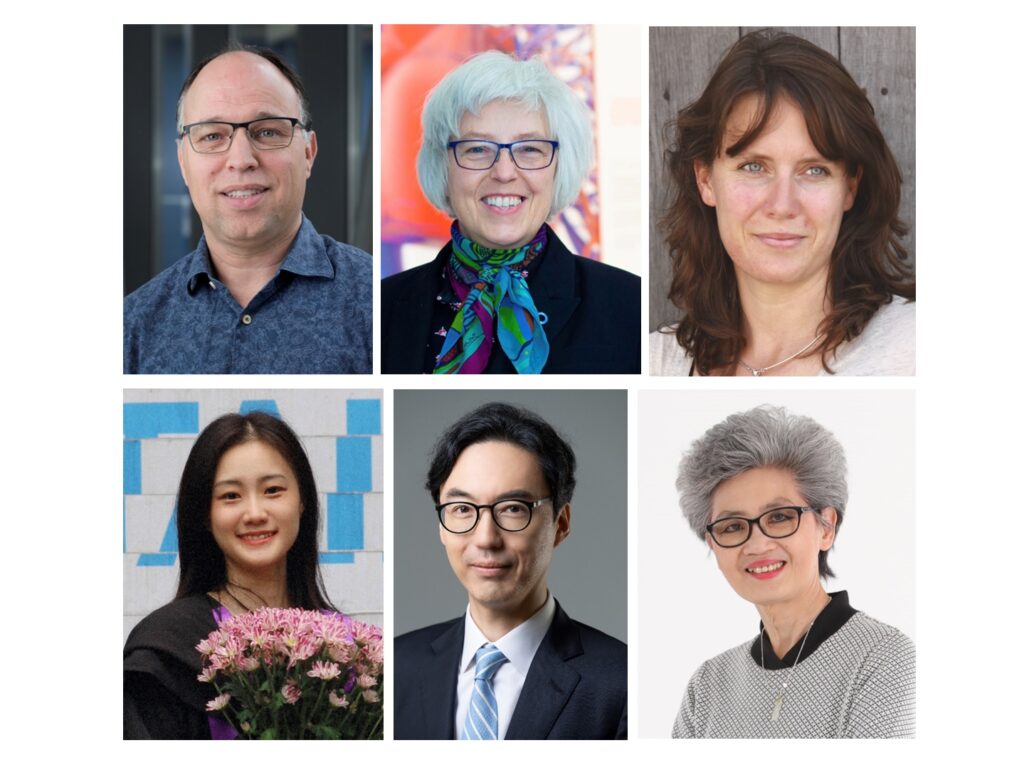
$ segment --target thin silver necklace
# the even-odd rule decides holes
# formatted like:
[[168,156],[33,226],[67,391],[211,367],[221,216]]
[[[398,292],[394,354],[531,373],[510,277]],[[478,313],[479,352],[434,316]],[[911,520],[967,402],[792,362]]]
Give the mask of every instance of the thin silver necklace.
[[[816,620],[831,601],[831,595],[828,601],[809,626],[800,645],[797,655],[787,675],[780,688],[773,707],[770,719],[774,722],[779,720],[784,700],[784,696],[796,666],[799,662],[802,652]],[[760,635],[761,662],[763,671],[765,671],[764,648],[764,635],[765,629],[763,626]]]
[[756,368],[739,359],[739,363],[755,377],[761,376],[768,371],[786,363],[801,355],[815,344],[821,338],[820,332],[805,346],[795,353],[782,360],[767,366]]

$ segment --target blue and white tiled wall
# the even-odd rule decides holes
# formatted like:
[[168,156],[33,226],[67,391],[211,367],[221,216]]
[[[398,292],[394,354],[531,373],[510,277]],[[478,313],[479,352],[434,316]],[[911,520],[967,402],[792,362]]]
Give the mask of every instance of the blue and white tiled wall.
[[299,435],[310,458],[322,504],[320,559],[327,592],[336,606],[355,617],[382,625],[383,592],[381,391],[320,390],[124,390],[124,484],[123,505],[124,637],[143,616],[172,599],[178,582],[177,543],[174,521],[175,496],[185,460],[200,430],[224,413],[264,410],[282,417]]

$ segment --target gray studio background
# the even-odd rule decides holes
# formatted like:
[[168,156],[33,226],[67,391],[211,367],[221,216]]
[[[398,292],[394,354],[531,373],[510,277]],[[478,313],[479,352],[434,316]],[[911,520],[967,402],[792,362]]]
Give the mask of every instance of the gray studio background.
[[571,535],[554,551],[547,586],[571,617],[626,642],[627,634],[627,398],[624,390],[556,391],[394,391],[394,631],[396,635],[462,615],[467,607],[467,595],[451,570],[438,533],[438,523],[431,499],[424,486],[432,446],[445,428],[482,403],[500,401],[528,408],[549,422],[571,445],[577,457],[577,486],[572,501]]

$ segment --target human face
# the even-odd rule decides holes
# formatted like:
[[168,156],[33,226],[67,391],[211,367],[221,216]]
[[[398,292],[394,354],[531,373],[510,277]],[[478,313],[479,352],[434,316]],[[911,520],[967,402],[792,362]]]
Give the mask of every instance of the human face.
[[211,502],[210,527],[215,540],[225,557],[228,579],[236,583],[264,579],[268,576],[286,576],[286,556],[297,538],[302,510],[297,480],[290,466],[278,451],[262,441],[248,441],[227,450],[220,459],[216,470]]
[[[482,511],[477,526],[466,534],[454,534],[440,527],[440,537],[454,573],[468,593],[472,613],[479,623],[495,617],[517,623],[526,619],[544,604],[547,592],[546,578],[553,550],[569,534],[571,509],[566,505],[554,523],[551,514],[556,511],[548,503],[534,509],[531,523],[523,531],[507,532],[497,526],[488,510]],[[505,499],[537,500],[549,496],[549,489],[535,457],[523,448],[504,442],[481,442],[468,447],[461,453],[440,492],[440,503],[462,499],[479,504],[489,504]]]
[[[776,104],[770,120],[759,136],[734,158],[722,152],[710,166],[699,162],[694,166],[702,201],[716,210],[719,233],[725,249],[732,260],[739,283],[801,286],[818,282],[824,287],[844,212],[853,207],[859,178],[847,176],[843,163],[823,159],[810,137],[802,111],[786,97]],[[760,101],[750,94],[737,102],[726,123],[724,149],[736,142],[756,119]]]
[[[551,214],[555,171],[558,159],[557,153],[550,167],[537,170],[521,170],[513,163],[509,150],[502,150],[495,164],[488,170],[466,170],[456,164],[453,153],[448,150],[448,199],[464,235],[477,244],[493,249],[508,249],[520,247],[530,242]],[[481,139],[504,143],[529,139],[551,139],[546,115],[539,111],[530,111],[520,102],[497,100],[484,105],[478,116],[466,111],[461,120],[459,139]]]
[[[291,144],[283,149],[255,150],[243,129],[237,129],[227,152],[213,154],[198,154],[192,148],[186,136],[178,142],[178,158],[182,174],[202,223],[209,246],[215,255],[224,250],[245,254],[258,254],[288,246],[299,227],[306,183],[316,154],[316,138],[311,132],[307,138],[297,125]],[[270,62],[252,53],[234,52],[219,57],[202,69],[185,96],[182,115],[183,124],[205,121],[245,122],[262,117],[300,117],[298,94],[280,71]]]
[[[714,553],[719,567],[732,588],[743,598],[759,606],[800,601],[821,591],[818,563],[818,551],[829,550],[834,539],[835,512],[833,508],[824,508],[822,515],[832,528],[823,525],[811,512],[802,514],[799,527],[794,535],[779,539],[768,537],[755,525],[747,542],[737,547],[723,549],[706,534],[706,539]],[[728,517],[755,518],[769,509],[785,506],[808,506],[791,471],[775,467],[759,467],[748,470],[722,482],[712,495],[712,513],[709,523]]]

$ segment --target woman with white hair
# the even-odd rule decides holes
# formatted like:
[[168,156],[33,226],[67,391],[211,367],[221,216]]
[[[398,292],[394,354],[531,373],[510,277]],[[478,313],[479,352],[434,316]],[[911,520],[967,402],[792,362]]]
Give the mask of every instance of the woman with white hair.
[[915,735],[915,655],[913,643],[903,633],[852,608],[846,591],[827,593],[821,580],[834,575],[827,558],[845,514],[847,492],[845,455],[837,439],[814,420],[769,405],[729,416],[698,439],[681,461],[677,483],[682,511],[694,532],[709,545],[726,580],[739,596],[756,606],[762,622],[755,638],[703,663],[690,680],[672,732],[677,738],[903,738]]
[[433,205],[452,217],[451,239],[432,262],[385,279],[382,284],[382,371],[386,373],[639,373],[640,355],[640,278],[618,269],[573,255],[545,222],[574,201],[593,161],[593,140],[588,109],[538,58],[522,61],[493,50],[474,57],[448,74],[429,94],[422,114],[423,138],[418,157],[418,179],[423,192]]

